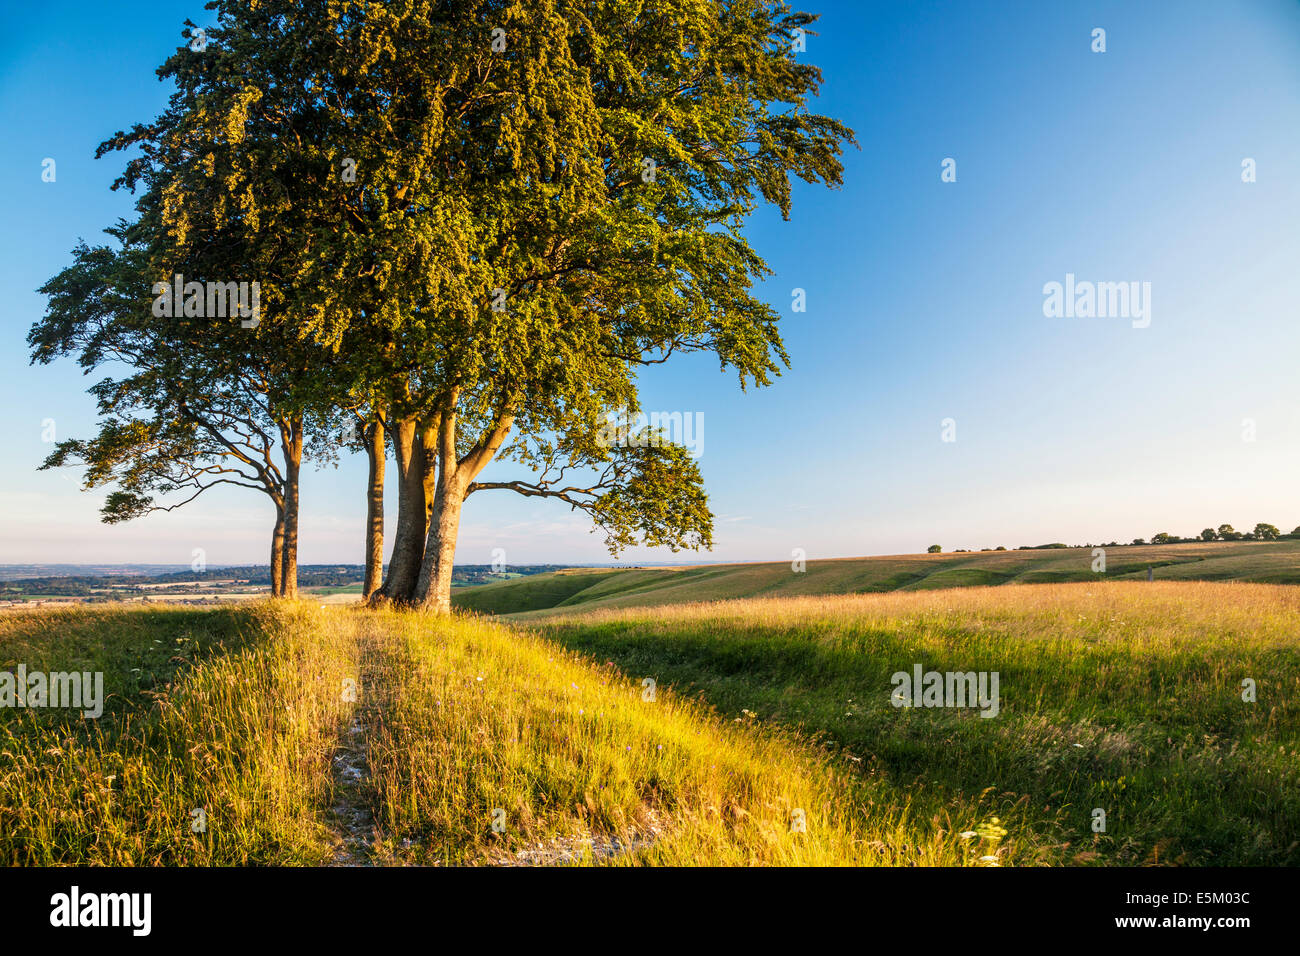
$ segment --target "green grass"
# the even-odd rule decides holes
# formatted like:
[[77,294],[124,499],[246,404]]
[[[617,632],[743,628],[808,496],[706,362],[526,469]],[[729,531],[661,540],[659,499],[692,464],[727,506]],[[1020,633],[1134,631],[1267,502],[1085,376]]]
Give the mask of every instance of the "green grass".
[[[515,861],[631,864],[800,865],[1300,864],[1300,592],[1285,587],[1228,583],[1115,581],[759,599],[647,609],[603,609],[581,597],[610,587],[621,574],[593,573],[566,610],[528,624],[299,603],[259,602],[210,610],[118,606],[15,613],[0,617],[0,669],[103,671],[110,698],[99,721],[61,710],[0,708],[0,864],[297,865],[339,861],[344,840],[361,841],[361,858],[383,864],[478,864]],[[973,710],[893,707],[890,675],[916,664],[927,670],[999,671],[1001,712],[988,720]],[[350,782],[337,769],[350,754],[365,773]],[[370,814],[363,831],[343,824],[352,809]],[[1241,700],[1242,678],[1258,682],[1258,702]],[[624,851],[594,856],[591,847],[616,838]],[[1091,830],[1094,807],[1108,814],[1105,833]],[[206,831],[191,830],[196,807],[206,811]],[[646,676],[658,681],[653,701],[643,693]]]
[[[1114,864],[1296,865],[1300,859],[1300,597],[1291,589],[1251,585],[1099,582],[1087,585],[989,588],[842,598],[742,601],[674,608],[612,610],[553,618],[539,626],[550,639],[710,702],[725,717],[756,711],[760,720],[826,739],[870,778],[918,815],[977,816],[975,800],[1008,823],[1013,837],[1031,831],[1045,861]],[[1000,672],[1000,716],[985,720],[969,710],[893,707],[890,675],[919,663],[927,670]],[[1241,679],[1257,681],[1258,703],[1242,702]],[[1092,832],[1092,809],[1107,813],[1106,833]]]
[[[3,708],[0,717],[0,863],[48,865],[243,864],[270,861],[309,863],[322,861],[323,829],[314,810],[331,786],[329,757],[345,712],[327,687],[336,687],[347,667],[347,646],[284,609],[198,611],[118,607],[11,614],[0,619],[0,666],[7,671],[24,662],[29,670],[102,671],[108,705],[98,721],[65,710]],[[207,813],[207,832],[194,832],[196,808]]]
[[1123,546],[1106,549],[1107,566],[1104,576],[1091,571],[1094,559],[1090,548],[890,556],[809,561],[804,572],[795,573],[789,562],[705,566],[671,569],[587,571],[576,570],[533,576],[524,581],[499,583],[453,595],[454,606],[481,613],[543,617],[558,610],[653,606],[759,597],[872,593],[1034,583],[1039,584],[1119,579],[1145,580],[1150,567],[1156,580],[1211,580],[1300,585],[1300,539],[1271,542],[1218,542],[1156,546]]
[[[724,722],[698,704],[664,692],[651,702],[622,674],[525,633],[473,620],[442,620],[418,614],[300,604],[255,604],[203,612],[119,608],[10,615],[0,620],[0,659],[36,670],[102,669],[113,698],[98,722],[65,710],[0,709],[0,864],[171,865],[316,864],[336,859],[343,838],[334,809],[345,796],[366,806],[376,823],[366,854],[373,862],[472,864],[513,860],[518,852],[535,852],[543,862],[595,861],[583,840],[621,838],[629,849],[606,862],[625,864],[958,864],[967,851],[952,829],[919,831],[904,802],[872,812],[870,783],[848,777],[819,749],[783,730]],[[362,725],[366,773],[356,785],[336,777],[333,767],[355,720]],[[1000,853],[1014,863],[1027,845],[1007,843]],[[208,815],[204,833],[190,827],[197,807]],[[342,693],[346,679],[356,681],[356,700]],[[791,830],[796,813],[807,822],[806,832]],[[501,833],[490,826],[496,810],[503,812]]]
[[493,611],[497,613],[516,613],[560,606],[579,593],[597,585],[608,576],[607,572],[589,572],[567,571],[526,576],[462,589],[456,592],[455,602],[458,607],[474,611]]
[[306,594],[325,596],[330,596],[340,594],[353,594],[359,597],[362,593],[363,585],[359,583],[354,584],[333,586],[325,586],[303,589]]

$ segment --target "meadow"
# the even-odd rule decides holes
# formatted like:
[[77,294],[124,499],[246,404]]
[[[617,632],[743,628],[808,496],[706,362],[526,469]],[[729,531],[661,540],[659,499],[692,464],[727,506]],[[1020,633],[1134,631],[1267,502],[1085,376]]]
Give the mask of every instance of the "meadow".
[[[1101,582],[704,602],[673,607],[592,609],[521,622],[270,601],[208,610],[110,605],[0,617],[0,669],[103,670],[109,698],[98,721],[69,711],[0,708],[0,862],[7,864],[204,865],[434,864],[785,865],[1296,865],[1300,838],[1300,595],[1292,588],[1234,582]],[[889,675],[918,664],[927,670],[999,671],[1001,704],[994,720],[971,709],[895,707]],[[1257,700],[1241,699],[1245,678],[1255,681]],[[1106,812],[1105,832],[1093,830],[1096,808]]]
[[476,612],[513,615],[520,620],[553,612],[620,607],[644,607],[756,597],[789,597],[1110,580],[1193,580],[1300,584],[1300,539],[1290,538],[1274,541],[1222,541],[1159,545],[1105,547],[1105,566],[1101,571],[1092,547],[893,555],[806,561],[798,572],[792,561],[628,569],[579,568],[461,589],[452,598],[456,606]]
[[873,846],[896,846],[909,863],[960,863],[964,849],[953,833],[937,834],[919,846],[905,806],[865,818],[847,794],[855,788],[822,753],[784,732],[750,732],[667,693],[645,702],[642,688],[617,673],[543,640],[490,623],[307,605],[267,604],[209,611],[128,608],[14,615],[0,621],[0,666],[50,670],[104,670],[109,704],[98,722],[38,709],[0,709],[0,861],[5,864],[206,865],[362,863],[569,863],[815,864],[884,862]]
[[[1085,864],[1296,865],[1300,855],[1300,594],[1288,587],[1227,583],[1097,582],[834,597],[741,600],[670,608],[606,610],[550,617],[536,626],[553,641],[655,679],[728,715],[749,712],[757,722],[793,730],[840,756],[920,820],[946,821],[998,816],[1013,839],[1031,844],[1038,862]],[[1000,674],[1000,707],[995,719],[982,719],[976,709],[894,707],[890,675],[919,665],[928,671],[994,671]],[[1093,829],[1097,809],[1105,811],[1105,832]],[[1245,679],[1253,680],[1254,702],[1243,700]]]

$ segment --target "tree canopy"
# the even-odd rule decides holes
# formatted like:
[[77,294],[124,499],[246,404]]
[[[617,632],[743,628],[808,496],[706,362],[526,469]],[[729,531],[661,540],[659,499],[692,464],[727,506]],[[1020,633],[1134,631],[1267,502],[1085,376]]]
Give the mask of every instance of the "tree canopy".
[[[838,185],[849,128],[808,108],[822,75],[797,57],[795,39],[815,18],[765,0],[669,0],[651,5],[615,0],[341,3],[324,0],[213,0],[217,20],[201,46],[182,46],[158,71],[177,85],[165,114],[112,137],[101,149],[134,151],[118,184],[143,191],[132,232],[140,272],[154,282],[180,272],[199,281],[260,280],[264,313],[253,331],[227,324],[195,358],[194,385],[258,353],[268,398],[295,421],[330,423],[353,411],[392,441],[400,476],[398,528],[384,596],[446,609],[461,508],[468,495],[490,489],[559,500],[590,515],[613,551],[635,544],[681,548],[709,547],[713,526],[698,464],[681,446],[607,431],[610,415],[639,411],[638,371],[690,352],[707,353],[744,388],[769,385],[788,362],[775,311],[754,289],[770,270],[743,233],[749,216],[765,203],[790,216],[793,180]],[[481,482],[482,470],[495,459],[518,465],[518,478]],[[197,449],[176,448],[177,459],[193,460]]]

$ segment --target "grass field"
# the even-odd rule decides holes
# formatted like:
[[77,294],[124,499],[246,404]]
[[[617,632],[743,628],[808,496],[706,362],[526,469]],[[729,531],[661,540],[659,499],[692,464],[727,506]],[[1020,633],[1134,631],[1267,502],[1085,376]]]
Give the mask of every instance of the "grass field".
[[795,573],[790,562],[698,566],[685,568],[632,570],[575,569],[464,589],[453,596],[454,605],[478,612],[537,616],[560,610],[672,605],[691,602],[763,597],[852,594],[1014,584],[1083,582],[1100,580],[1146,580],[1149,567],[1154,580],[1241,581],[1259,583],[1300,584],[1300,539],[1271,542],[1227,542],[1107,548],[1105,574],[1093,571],[1095,557],[1089,548],[907,555],[808,561],[804,572]]
[[[707,701],[726,717],[748,710],[760,721],[819,738],[922,819],[972,818],[992,812],[1021,840],[1030,834],[1043,862],[1130,864],[1298,864],[1300,855],[1300,593],[1291,588],[1243,584],[1100,582],[837,597],[750,600],[672,608],[606,610],[550,618],[540,629],[550,639]],[[975,710],[894,707],[890,675],[921,664],[926,671],[999,671],[1001,707],[996,719],[981,719]],[[1257,701],[1241,699],[1245,677],[1256,681]],[[1093,832],[1093,809],[1106,811],[1106,832]]]
[[[547,862],[794,864],[883,862],[875,846],[893,847],[906,863],[960,863],[964,851],[953,832],[934,833],[922,844],[905,805],[867,816],[848,794],[871,792],[791,734],[740,728],[668,693],[648,703],[637,684],[545,641],[490,624],[297,604],[194,612],[162,609],[73,610],[0,620],[0,663],[47,670],[103,670],[111,697],[98,722],[58,710],[0,709],[0,862],[7,864],[312,864],[329,862],[450,863]],[[359,724],[365,771],[351,778],[336,768]],[[347,826],[360,818],[373,821],[368,833]],[[348,701],[344,681],[356,681],[356,701]],[[207,815],[203,832],[194,832],[198,809]],[[806,832],[791,832],[796,815],[807,821]]]
[[[973,865],[1300,864],[1300,591],[1249,583],[1109,582],[753,600],[653,609],[609,609],[555,615],[530,626],[313,604],[257,604],[203,611],[168,608],[82,608],[0,617],[0,670],[103,670],[110,697],[99,721],[61,710],[0,708],[0,861],[8,864],[489,863]],[[894,707],[890,677],[917,664],[928,670],[999,671],[1001,708],[993,720],[972,709]],[[1241,680],[1256,681],[1258,701],[1242,701]],[[1091,829],[1096,808],[1106,810],[1105,832]]]

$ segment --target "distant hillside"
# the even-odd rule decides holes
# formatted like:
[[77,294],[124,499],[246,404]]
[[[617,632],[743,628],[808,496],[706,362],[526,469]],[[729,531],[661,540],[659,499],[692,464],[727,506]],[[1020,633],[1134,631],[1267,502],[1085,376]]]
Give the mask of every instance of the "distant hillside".
[[485,585],[454,593],[454,605],[482,613],[536,615],[559,610],[645,606],[766,596],[841,594],[962,587],[1120,579],[1145,579],[1149,567],[1156,580],[1240,581],[1300,585],[1300,539],[1269,542],[1224,542],[1106,547],[1106,574],[1094,574],[1091,548],[1063,548],[943,554],[920,554],[807,561],[805,572],[794,573],[789,562],[698,566],[679,569],[610,570],[574,569]]

